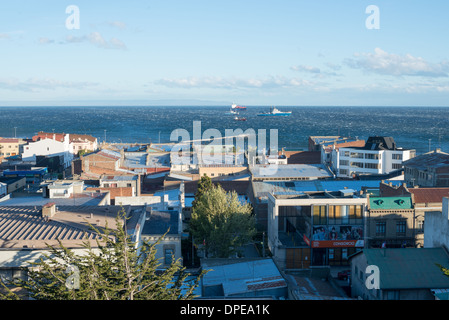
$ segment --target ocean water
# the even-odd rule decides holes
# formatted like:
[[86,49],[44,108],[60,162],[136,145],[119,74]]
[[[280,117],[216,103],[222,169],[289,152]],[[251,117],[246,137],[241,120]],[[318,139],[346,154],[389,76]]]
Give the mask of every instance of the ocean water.
[[101,143],[106,137],[106,142],[147,143],[170,142],[170,134],[177,129],[185,129],[193,136],[193,121],[201,121],[201,130],[216,129],[224,136],[226,129],[255,129],[278,130],[278,146],[287,150],[307,150],[309,136],[318,135],[339,135],[356,137],[366,140],[369,136],[380,135],[393,137],[399,147],[416,149],[418,155],[438,147],[449,153],[449,108],[439,107],[277,107],[282,111],[292,111],[292,115],[287,117],[258,117],[257,113],[269,111],[269,107],[248,106],[246,111],[241,111],[239,115],[245,117],[248,121],[235,121],[232,115],[226,114],[229,110],[229,106],[191,107],[163,106],[139,107],[135,106],[125,107],[104,107],[0,107],[0,137],[13,137],[30,138],[39,131],[87,134],[97,137]]

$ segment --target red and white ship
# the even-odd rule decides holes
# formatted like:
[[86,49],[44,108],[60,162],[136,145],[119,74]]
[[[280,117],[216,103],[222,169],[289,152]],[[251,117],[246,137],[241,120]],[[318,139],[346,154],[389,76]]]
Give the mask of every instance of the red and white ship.
[[237,105],[238,104],[232,104],[231,109],[235,109],[246,110],[246,107]]

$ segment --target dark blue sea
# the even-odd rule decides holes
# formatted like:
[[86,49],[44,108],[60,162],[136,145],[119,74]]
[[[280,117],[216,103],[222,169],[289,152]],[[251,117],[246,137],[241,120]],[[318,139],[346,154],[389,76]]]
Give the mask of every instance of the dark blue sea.
[[106,138],[106,142],[147,143],[170,142],[170,134],[177,129],[184,129],[193,135],[193,121],[201,121],[202,132],[207,129],[218,129],[224,137],[226,129],[267,129],[278,129],[278,146],[287,150],[307,150],[309,135],[339,135],[356,137],[363,139],[376,135],[392,136],[399,147],[415,149],[420,154],[439,147],[445,152],[449,152],[449,107],[357,107],[277,107],[282,111],[293,111],[290,117],[258,117],[257,113],[269,111],[269,107],[254,107],[248,106],[246,111],[241,111],[239,116],[244,116],[248,121],[234,121],[232,115],[228,115],[229,106],[158,107],[154,106],[144,107],[108,107],[0,107],[0,136],[30,138],[39,131],[87,134],[97,137],[100,142]]

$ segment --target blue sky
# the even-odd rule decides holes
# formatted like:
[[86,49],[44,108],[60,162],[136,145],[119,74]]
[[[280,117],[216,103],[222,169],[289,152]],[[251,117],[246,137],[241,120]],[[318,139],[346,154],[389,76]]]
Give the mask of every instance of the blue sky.
[[[216,1],[208,0],[110,1],[54,0],[30,1],[0,1],[0,105],[32,105],[125,104],[190,103],[199,100],[217,104],[270,105],[322,105],[449,106],[449,56],[447,32],[449,28],[449,1],[317,0],[313,1],[291,0],[270,1],[264,0]],[[72,4],[79,8],[79,29],[68,29],[66,8]],[[373,13],[365,11],[370,4],[379,8],[379,29],[368,29],[364,23]]]

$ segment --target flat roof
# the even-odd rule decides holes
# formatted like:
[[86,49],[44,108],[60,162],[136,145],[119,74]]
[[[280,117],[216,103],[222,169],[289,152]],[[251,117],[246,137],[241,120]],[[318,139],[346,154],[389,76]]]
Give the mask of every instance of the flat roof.
[[213,286],[222,285],[224,293],[224,296],[243,294],[250,292],[279,288],[287,288],[287,283],[277,268],[272,259],[262,259],[260,260],[256,260],[230,264],[218,265],[214,264],[209,266],[207,261],[203,261],[203,269],[213,269],[203,276],[203,286]]
[[449,256],[443,248],[375,248],[371,249],[364,249],[359,253],[353,256],[353,259],[360,254],[364,254],[368,265],[375,265],[379,268],[380,276],[380,289],[430,289],[434,288],[436,289],[449,288],[449,277],[444,274],[437,265],[438,263],[448,269],[449,265]]
[[[278,195],[294,195],[301,194],[305,192],[320,191],[330,191],[351,190],[358,192],[366,188],[378,188],[382,180],[307,180],[293,180],[291,181],[253,181],[253,190],[256,198],[259,197],[266,197],[271,193]],[[402,181],[391,180],[393,185],[401,185]]]
[[324,165],[320,164],[288,164],[286,165],[257,165],[250,167],[253,178],[257,179],[270,178],[268,179],[285,178],[293,179],[296,178],[329,178],[334,176],[330,172]]

